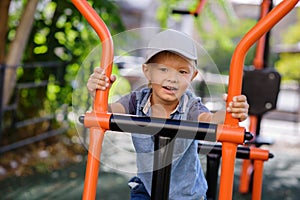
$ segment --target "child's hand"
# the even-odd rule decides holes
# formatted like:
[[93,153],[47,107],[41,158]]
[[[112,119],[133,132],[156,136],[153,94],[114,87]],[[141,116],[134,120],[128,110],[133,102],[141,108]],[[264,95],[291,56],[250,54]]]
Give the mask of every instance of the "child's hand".
[[94,69],[94,73],[90,75],[90,76],[87,83],[87,88],[92,97],[94,98],[95,96],[96,89],[103,90],[104,90],[109,87],[110,87],[111,84],[116,80],[116,76],[112,75],[111,75],[110,79],[105,75],[105,71],[99,67],[97,67]]
[[[233,118],[236,118],[240,120],[240,121],[244,121],[248,116],[249,103],[248,105],[247,100],[247,99],[245,95],[241,95],[237,96],[234,96],[231,102],[229,102],[227,109],[227,111],[231,113]],[[224,95],[224,99],[226,100],[227,99],[227,95]]]

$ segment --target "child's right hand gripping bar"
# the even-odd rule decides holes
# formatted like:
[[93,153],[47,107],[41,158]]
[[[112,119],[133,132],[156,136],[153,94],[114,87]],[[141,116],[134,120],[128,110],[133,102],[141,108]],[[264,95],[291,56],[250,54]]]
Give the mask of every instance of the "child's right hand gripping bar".
[[[277,6],[267,15],[262,19],[245,35],[236,48],[231,61],[229,79],[227,106],[230,101],[232,101],[233,97],[241,94],[243,71],[244,60],[247,52],[252,45],[262,36],[268,31],[279,21],[295,7],[299,0],[284,0]],[[231,200],[232,198],[233,181],[234,167],[235,158],[237,146],[238,143],[243,143],[244,136],[237,131],[238,134],[230,133],[231,128],[233,130],[239,127],[238,123],[239,123],[238,119],[233,118],[230,113],[226,112],[225,121],[224,125],[220,125],[219,128],[218,135],[221,136],[217,139],[222,143],[222,163],[220,180],[219,199]]]
[[[300,0],[284,0],[277,6],[266,16],[262,19],[245,35],[236,48],[233,55],[230,67],[229,81],[228,92],[228,97],[227,102],[232,101],[233,96],[241,94],[242,80],[243,69],[244,61],[246,54],[250,47],[262,36],[267,32],[287,14],[292,10],[299,1]],[[225,124],[229,124],[234,126],[238,124],[238,119],[233,119],[230,114],[231,113],[226,113]]]

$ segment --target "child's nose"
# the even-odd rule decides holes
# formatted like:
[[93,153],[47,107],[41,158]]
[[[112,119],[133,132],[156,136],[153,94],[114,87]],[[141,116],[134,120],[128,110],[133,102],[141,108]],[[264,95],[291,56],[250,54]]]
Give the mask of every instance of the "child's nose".
[[177,82],[178,80],[178,74],[176,70],[169,70],[167,80],[171,82]]

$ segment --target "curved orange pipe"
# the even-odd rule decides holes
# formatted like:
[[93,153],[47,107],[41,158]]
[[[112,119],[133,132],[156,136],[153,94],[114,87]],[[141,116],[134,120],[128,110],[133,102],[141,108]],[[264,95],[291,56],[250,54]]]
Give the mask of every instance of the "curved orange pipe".
[[[111,35],[106,25],[96,12],[89,4],[86,0],[72,0],[72,2],[80,12],[86,19],[96,32],[102,43],[102,49],[101,62],[100,64],[101,68],[105,70],[106,76],[110,76],[111,75],[113,60],[113,43]],[[109,90],[107,89],[104,91],[97,90],[96,93],[94,104],[94,111],[99,112],[107,112],[108,104],[108,94]]]
[[[231,101],[234,96],[241,94],[242,80],[243,69],[244,61],[246,54],[250,47],[263,35],[268,31],[280,20],[289,12],[295,7],[299,0],[284,0],[277,6],[267,15],[254,26],[243,38],[239,43],[234,52],[231,63],[230,67],[228,93],[228,97],[227,104]],[[239,121],[233,118],[230,113],[226,112],[225,124],[229,124],[233,126],[237,126]]]
[[195,10],[190,13],[197,16],[198,16],[204,7],[205,4],[207,0],[199,0]]
[[[263,35],[268,31],[281,19],[289,12],[295,7],[299,0],[284,0],[270,12],[253,27],[242,39],[236,48],[233,55],[230,67],[227,104],[232,101],[233,97],[241,94],[242,82],[244,60],[247,52],[252,45]],[[233,182],[234,174],[234,164],[236,152],[237,144],[230,142],[223,142],[222,147],[222,163],[220,181],[219,200],[228,200],[232,199]],[[226,112],[225,121],[225,126],[238,127],[238,119],[233,118],[230,113]]]
[[[239,192],[242,193],[248,193],[249,189],[249,185],[253,167],[251,160],[243,160],[241,173],[240,177]],[[259,69],[259,70],[263,69],[265,65],[264,60],[264,53],[266,41],[266,34],[265,34],[258,40],[256,48],[256,53],[253,62],[255,69]],[[270,0],[264,0],[261,4],[260,19],[262,19],[268,14],[272,1]],[[257,134],[256,128],[257,129],[258,120],[257,116],[253,115],[249,115],[250,123],[249,131],[255,135]]]
[[[264,34],[259,40],[257,43],[256,49],[256,53],[255,57],[253,61],[253,65],[255,66],[255,69],[263,69],[264,67],[264,53],[266,37],[266,34]],[[271,3],[271,0],[264,0],[261,5],[261,12],[260,19],[264,18],[267,14],[268,14]]]
[[[111,35],[106,25],[99,16],[96,12],[89,4],[86,0],[72,0],[72,2],[80,12],[86,19],[96,32],[100,39],[102,44],[102,52],[100,66],[105,72],[105,73],[108,78],[111,74],[113,61],[113,44],[112,40]],[[104,140],[105,127],[95,125],[95,126],[90,129],[90,140],[88,156],[85,178],[83,195],[82,199],[87,200],[96,199],[96,194],[98,178],[98,174],[100,166],[100,159],[102,148],[103,138]],[[88,118],[97,118],[99,114],[107,114],[108,108],[108,98],[109,88],[104,91],[97,90],[96,93],[94,103],[93,112],[88,114],[86,119],[88,124]]]

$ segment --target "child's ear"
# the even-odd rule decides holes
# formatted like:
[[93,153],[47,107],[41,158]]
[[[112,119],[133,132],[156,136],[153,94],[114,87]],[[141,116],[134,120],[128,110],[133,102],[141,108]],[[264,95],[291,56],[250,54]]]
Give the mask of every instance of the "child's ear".
[[192,76],[191,81],[197,76],[198,72],[198,70],[195,70]]
[[149,68],[150,66],[146,64],[143,64],[142,66],[143,72],[146,78],[150,81],[151,81],[150,70]]

